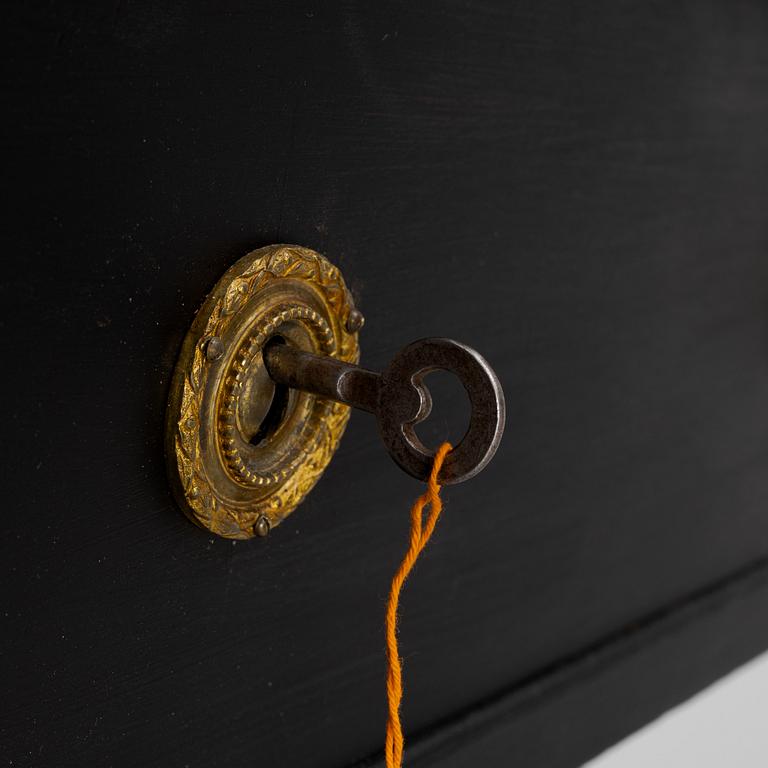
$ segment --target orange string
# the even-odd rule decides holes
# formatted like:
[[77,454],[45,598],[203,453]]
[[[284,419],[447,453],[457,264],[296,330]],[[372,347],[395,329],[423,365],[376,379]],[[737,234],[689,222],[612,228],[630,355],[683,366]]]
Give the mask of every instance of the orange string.
[[[388,717],[385,747],[386,768],[401,768],[404,742],[400,718],[400,707],[402,696],[402,666],[397,643],[397,614],[401,590],[418,557],[430,539],[442,509],[442,502],[439,495],[441,487],[436,480],[446,457],[452,447],[447,441],[437,450],[425,493],[414,502],[411,511],[410,547],[393,579],[386,614],[386,640],[388,665],[387,680]],[[428,504],[430,509],[426,522],[423,521],[423,510]]]

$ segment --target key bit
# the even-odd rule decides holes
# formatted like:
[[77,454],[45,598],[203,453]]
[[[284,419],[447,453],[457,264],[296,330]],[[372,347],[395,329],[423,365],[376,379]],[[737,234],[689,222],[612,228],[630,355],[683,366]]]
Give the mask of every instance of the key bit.
[[329,357],[306,352],[281,342],[270,343],[264,350],[264,361],[270,376],[277,383],[340,402],[376,415],[380,435],[392,458],[409,474],[425,481],[431,469],[434,452],[424,446],[413,428],[430,414],[433,401],[423,379],[431,371],[442,369],[457,375],[467,392],[471,407],[470,423],[465,435],[447,456],[439,477],[440,484],[455,484],[474,477],[489,463],[498,448],[505,424],[505,401],[498,377],[482,356],[472,348],[451,339],[431,338],[413,342],[400,351],[383,372],[379,373]]

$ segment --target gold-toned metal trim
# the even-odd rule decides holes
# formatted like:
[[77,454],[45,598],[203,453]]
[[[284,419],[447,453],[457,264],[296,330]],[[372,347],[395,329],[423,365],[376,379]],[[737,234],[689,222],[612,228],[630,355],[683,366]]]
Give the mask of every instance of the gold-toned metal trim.
[[[306,351],[356,363],[359,357],[357,331],[362,324],[339,270],[318,253],[296,245],[273,245],[251,252],[238,261],[220,279],[198,313],[184,341],[171,385],[167,415],[166,450],[171,481],[178,503],[195,523],[221,536],[240,540],[264,535],[283,520],[315,485],[335,451],[349,417],[349,406],[296,390],[278,392],[266,372],[262,357],[263,345],[275,337]],[[266,430],[257,428],[274,408],[279,396],[279,417]]]

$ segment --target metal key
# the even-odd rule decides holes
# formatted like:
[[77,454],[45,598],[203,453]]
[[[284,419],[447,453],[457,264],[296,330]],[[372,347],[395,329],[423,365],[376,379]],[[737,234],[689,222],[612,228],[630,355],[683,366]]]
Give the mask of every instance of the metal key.
[[320,356],[280,343],[272,343],[264,349],[265,364],[272,379],[277,383],[337,401],[374,414],[377,419],[380,435],[392,458],[409,474],[424,481],[428,478],[434,453],[424,446],[415,433],[414,427],[429,415],[432,405],[430,393],[424,383],[424,377],[431,371],[442,369],[455,374],[465,387],[471,404],[470,422],[466,434],[448,455],[438,478],[441,484],[456,484],[475,476],[489,463],[498,448],[505,424],[505,401],[498,377],[481,355],[469,347],[451,339],[431,338],[413,342],[400,351],[381,374],[325,356]]

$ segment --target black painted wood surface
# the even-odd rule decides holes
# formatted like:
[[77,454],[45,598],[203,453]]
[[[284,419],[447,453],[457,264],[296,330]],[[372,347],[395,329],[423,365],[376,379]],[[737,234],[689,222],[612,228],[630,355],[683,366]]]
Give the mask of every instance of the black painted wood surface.
[[[409,504],[420,486],[392,465],[365,414],[355,414],[337,456],[310,498],[268,540],[237,544],[213,538],[189,524],[169,499],[162,455],[163,410],[178,345],[203,297],[231,262],[254,247],[276,242],[308,244],[340,265],[368,319],[361,340],[365,365],[382,367],[405,342],[427,335],[453,336],[479,349],[500,373],[509,406],[508,432],[495,462],[471,483],[448,489],[445,517],[403,596],[401,640],[406,680],[404,719],[415,765],[575,765],[767,645],[765,563],[768,551],[768,12],[761,2],[603,3],[450,2],[436,3],[66,3],[57,1],[6,6],[3,145],[6,191],[2,284],[4,525],[0,752],[8,765],[342,766],[379,760],[385,720],[383,618],[389,580],[406,546]],[[464,406],[454,387],[430,427],[433,442],[456,430],[451,414]]]

